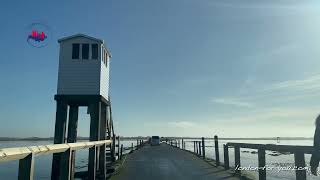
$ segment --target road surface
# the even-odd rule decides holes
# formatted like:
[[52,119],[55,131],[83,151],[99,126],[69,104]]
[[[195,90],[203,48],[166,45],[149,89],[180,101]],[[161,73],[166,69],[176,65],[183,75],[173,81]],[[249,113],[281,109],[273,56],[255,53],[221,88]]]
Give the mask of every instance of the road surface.
[[170,146],[165,144],[161,144],[160,146],[150,146],[148,145],[136,151],[128,156],[118,174],[113,176],[110,180],[210,180],[220,180],[225,179],[223,180],[239,179],[234,177],[229,173],[224,171],[223,168],[216,168],[195,155],[185,151]]

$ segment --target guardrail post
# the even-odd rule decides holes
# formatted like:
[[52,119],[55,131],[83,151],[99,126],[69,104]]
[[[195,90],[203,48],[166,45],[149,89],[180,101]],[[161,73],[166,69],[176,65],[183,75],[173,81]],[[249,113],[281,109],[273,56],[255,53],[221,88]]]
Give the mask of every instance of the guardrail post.
[[228,146],[224,144],[223,146],[224,150],[224,166],[225,170],[228,170],[230,168],[229,165],[229,155]]
[[121,144],[120,157],[120,161],[122,159],[123,151],[123,144]]
[[34,156],[32,153],[30,154],[24,158],[19,160],[19,167],[18,176],[18,180],[31,180],[33,179],[34,169]]
[[266,170],[265,168],[266,164],[265,155],[265,148],[264,146],[259,148],[258,149],[258,157],[259,173],[259,180],[266,180]]
[[216,160],[216,165],[219,166],[220,165],[219,150],[218,137],[216,134],[214,137],[215,147],[215,151],[216,159],[215,162]]
[[60,176],[59,180],[68,180],[70,179],[71,171],[72,173],[71,169],[71,165],[72,161],[71,156],[72,156],[72,152],[69,147],[69,149],[64,152],[61,153],[61,157],[60,172],[61,173]]
[[138,149],[139,143],[137,138],[136,149]]
[[184,139],[182,139],[182,149],[185,149],[184,144]]
[[196,143],[196,154],[200,153],[198,151],[198,141],[194,142]]
[[117,148],[118,152],[118,159],[120,159],[120,136],[118,136],[118,150]]
[[196,153],[196,141],[193,141],[194,147],[194,153]]
[[240,165],[241,167],[240,158],[240,147],[238,146],[234,146],[235,160],[235,170],[236,176],[240,176],[241,172],[239,169]]
[[306,180],[306,174],[305,163],[305,159],[304,152],[298,151],[294,153],[295,165],[298,168],[295,170],[296,176],[296,180]]
[[115,146],[116,142],[116,136],[114,135],[113,134],[112,139],[111,154],[112,158],[111,156],[111,161],[114,162],[116,161],[115,149],[116,145]]
[[203,136],[202,138],[202,151],[203,159],[205,159],[205,141]]

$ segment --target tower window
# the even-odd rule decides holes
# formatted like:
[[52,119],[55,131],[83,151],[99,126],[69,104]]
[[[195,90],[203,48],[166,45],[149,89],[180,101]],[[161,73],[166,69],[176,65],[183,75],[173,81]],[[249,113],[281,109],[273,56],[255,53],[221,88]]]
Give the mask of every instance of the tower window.
[[98,59],[98,44],[92,44],[92,59]]
[[79,59],[79,56],[80,44],[72,44],[72,59]]
[[82,44],[82,59],[89,59],[89,44]]

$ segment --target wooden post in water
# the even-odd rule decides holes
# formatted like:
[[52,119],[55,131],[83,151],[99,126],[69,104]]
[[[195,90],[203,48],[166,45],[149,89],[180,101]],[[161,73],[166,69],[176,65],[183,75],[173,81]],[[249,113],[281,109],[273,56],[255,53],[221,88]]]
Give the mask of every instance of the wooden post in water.
[[229,155],[228,146],[224,144],[223,146],[224,148],[224,166],[225,170],[228,170],[230,168],[229,165]]
[[202,138],[202,154],[204,160],[205,158],[205,141],[203,136]]
[[238,169],[241,165],[240,160],[240,148],[239,146],[235,146],[234,148],[235,158],[235,170],[236,176],[240,176],[241,175],[241,171]]
[[220,165],[219,150],[218,136],[216,135],[214,136],[215,148],[215,153],[216,157],[215,162],[216,160],[216,165],[219,166]]
[[134,146],[132,142],[131,146],[131,150],[134,151]]
[[194,147],[194,153],[196,153],[196,141],[193,141]]
[[266,171],[265,167],[266,169],[265,165],[266,167],[265,152],[265,147],[263,146],[264,147],[259,147],[258,150],[258,158],[259,174],[259,180],[266,180]]
[[296,174],[296,180],[306,180],[306,174],[305,163],[305,159],[304,152],[300,151],[298,151],[294,153],[295,165],[296,166],[298,170],[295,170]]
[[32,153],[30,154],[24,158],[19,160],[19,167],[18,176],[18,180],[33,180],[34,168],[34,156]]
[[201,157],[202,152],[201,154],[201,141],[198,141],[199,149],[199,154]]

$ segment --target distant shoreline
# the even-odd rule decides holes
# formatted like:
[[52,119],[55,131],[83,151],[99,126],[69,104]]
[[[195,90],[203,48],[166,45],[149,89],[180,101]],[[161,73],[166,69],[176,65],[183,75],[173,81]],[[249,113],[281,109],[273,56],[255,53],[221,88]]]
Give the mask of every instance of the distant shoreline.
[[[0,141],[53,141],[53,137],[28,137],[24,138],[16,137],[0,137]],[[219,138],[219,140],[277,140],[277,137],[261,137],[259,138]],[[282,140],[313,140],[313,137],[279,137],[281,141]],[[120,137],[120,139],[125,140],[148,139],[150,137]],[[199,137],[167,137],[165,138],[172,139],[202,139]],[[78,137],[77,140],[89,140],[89,137]],[[214,138],[209,137],[211,138],[206,137],[205,139],[213,140]]]

